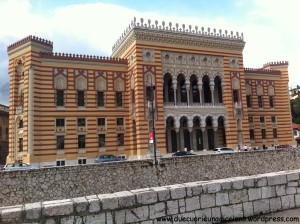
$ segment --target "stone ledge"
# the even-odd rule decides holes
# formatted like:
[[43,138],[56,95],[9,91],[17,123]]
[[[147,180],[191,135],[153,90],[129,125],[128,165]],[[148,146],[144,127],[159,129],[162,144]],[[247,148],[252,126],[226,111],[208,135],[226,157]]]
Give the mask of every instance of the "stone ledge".
[[60,220],[60,222],[73,222],[88,221],[95,222],[98,218],[105,222],[116,221],[124,223],[139,222],[145,222],[153,220],[160,217],[183,215],[205,215],[209,217],[216,215],[225,218],[248,217],[262,213],[266,214],[271,212],[300,207],[300,195],[293,186],[300,181],[299,178],[300,170],[292,170],[244,177],[234,178],[230,178],[208,182],[195,182],[158,187],[148,188],[104,194],[68,199],[41,202],[5,207],[0,207],[0,223],[33,223]]

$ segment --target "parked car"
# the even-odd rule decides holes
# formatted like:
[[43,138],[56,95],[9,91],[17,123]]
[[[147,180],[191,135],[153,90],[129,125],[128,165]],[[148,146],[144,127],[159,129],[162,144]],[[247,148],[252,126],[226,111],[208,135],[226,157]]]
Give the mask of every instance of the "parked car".
[[216,148],[213,150],[217,152],[215,153],[235,153],[236,151],[234,149],[226,147],[219,147],[221,148]]
[[3,168],[3,170],[22,170],[33,169],[34,167],[29,164],[25,163],[10,163],[6,164]]
[[180,151],[178,152],[177,152],[173,154],[172,153],[172,157],[185,156],[190,156],[197,155],[192,153],[191,153],[187,151]]
[[101,155],[97,156],[96,160],[95,158],[95,163],[111,162],[118,161],[122,161],[126,160],[125,158],[121,158],[111,154],[104,154],[106,155]]
[[289,149],[293,148],[293,146],[288,144],[284,144],[286,145],[279,145],[278,148],[281,149]]

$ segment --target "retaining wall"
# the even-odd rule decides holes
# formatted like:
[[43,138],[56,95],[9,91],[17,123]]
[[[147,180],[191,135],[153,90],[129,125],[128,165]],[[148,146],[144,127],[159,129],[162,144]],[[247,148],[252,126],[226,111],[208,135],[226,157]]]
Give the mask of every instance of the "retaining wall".
[[217,179],[240,176],[245,176],[287,170],[300,169],[300,150],[275,151],[241,152],[240,153],[217,155],[201,155],[189,157],[171,158],[161,159],[159,164],[156,168],[152,163],[152,160],[131,161],[102,164],[95,164],[72,166],[45,168],[33,170],[11,171],[6,171],[0,172],[0,206],[4,206],[46,201],[78,197],[97,194],[111,193],[121,191],[191,182]]
[[[79,223],[83,224],[114,223],[139,223],[143,224],[158,223],[177,223],[184,220],[189,223],[210,223],[209,218],[214,223],[259,215],[277,211],[300,207],[300,195],[299,178],[300,170],[285,171],[254,176],[233,178],[210,181],[194,182],[182,184],[118,192],[110,194],[103,194],[62,200],[41,202],[16,206],[0,208],[1,219],[0,223],[11,223],[15,224],[22,223],[57,223],[68,224]],[[169,222],[164,222],[163,218],[168,218]]]

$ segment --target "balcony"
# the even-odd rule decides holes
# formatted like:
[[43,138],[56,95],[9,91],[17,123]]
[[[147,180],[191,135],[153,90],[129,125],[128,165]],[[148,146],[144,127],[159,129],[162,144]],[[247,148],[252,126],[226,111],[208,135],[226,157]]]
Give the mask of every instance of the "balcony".
[[216,104],[210,103],[203,103],[205,104],[197,103],[190,103],[188,106],[188,103],[184,102],[177,102],[175,106],[174,102],[164,102],[164,108],[175,108],[173,107],[182,108],[209,108],[216,107],[223,108],[224,106],[224,104],[222,103],[214,103]]

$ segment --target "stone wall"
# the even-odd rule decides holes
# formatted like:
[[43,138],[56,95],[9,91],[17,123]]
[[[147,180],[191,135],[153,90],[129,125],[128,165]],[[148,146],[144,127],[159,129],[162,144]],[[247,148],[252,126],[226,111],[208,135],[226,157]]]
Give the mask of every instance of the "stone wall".
[[191,182],[251,175],[288,170],[300,169],[300,150],[292,150],[286,151],[282,150],[276,151],[243,152],[239,153],[218,155],[201,155],[190,157],[160,159],[160,164],[156,167],[152,164],[152,160],[148,160],[132,161],[102,164],[95,164],[72,166],[45,168],[33,170],[11,171],[6,171],[0,172],[0,206],[5,206],[62,199],[79,197],[90,195],[109,193],[121,191]]
[[142,223],[140,224],[160,223],[165,220],[160,218],[171,218],[168,223],[175,223],[175,221],[185,220],[189,223],[195,223],[195,219],[198,219],[197,224],[210,218],[216,223],[231,220],[238,220],[245,217],[251,217],[257,215],[300,207],[300,195],[299,178],[300,170],[295,170],[244,177],[240,177],[216,180],[212,181],[204,181],[158,187],[147,188],[135,190],[118,192],[110,194],[104,194],[61,200],[41,202],[15,206],[0,208],[0,223],[11,223],[15,224],[20,223],[60,223],[64,224],[71,223],[93,224],[94,223]]

